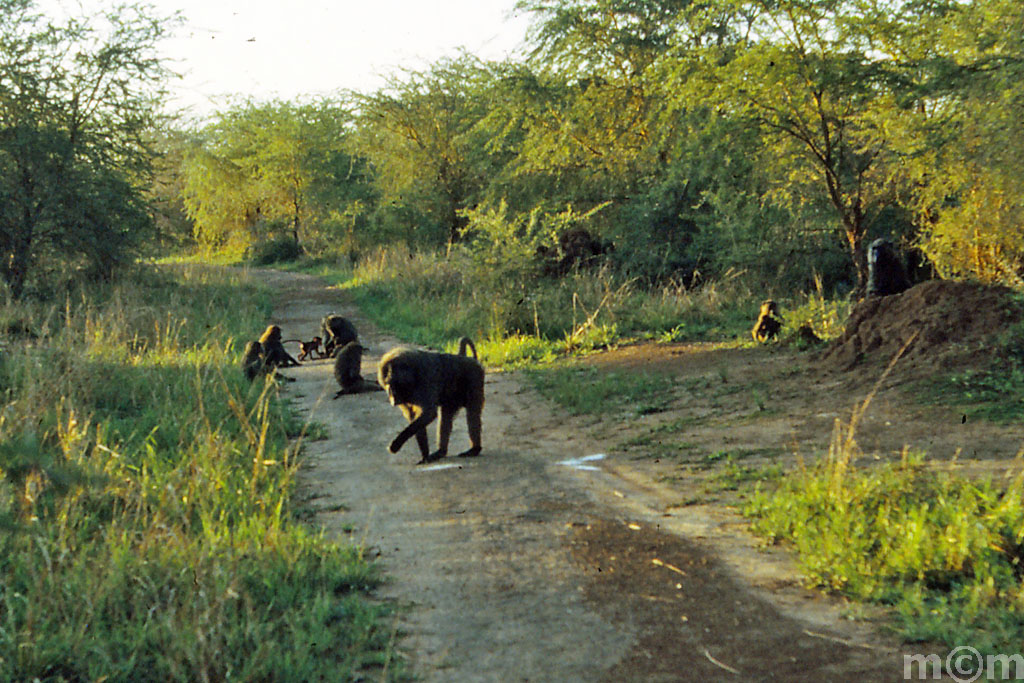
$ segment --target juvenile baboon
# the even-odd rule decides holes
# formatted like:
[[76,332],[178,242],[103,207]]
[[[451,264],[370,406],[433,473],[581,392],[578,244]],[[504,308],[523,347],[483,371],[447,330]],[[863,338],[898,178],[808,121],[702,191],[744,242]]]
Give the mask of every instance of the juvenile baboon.
[[300,352],[297,359],[299,362],[309,359],[321,359],[326,356],[321,348],[322,340],[320,336],[314,336],[311,341],[293,340],[284,340],[283,343],[290,342],[297,342],[300,346]]
[[348,394],[382,390],[382,388],[374,382],[368,382],[361,376],[361,358],[364,351],[368,350],[357,342],[350,342],[336,352],[334,366],[334,376],[340,387],[339,391],[334,395],[335,399],[344,394]]
[[[422,456],[419,464],[430,462],[446,456],[455,415],[460,408],[465,408],[471,447],[458,457],[477,456],[481,450],[481,421],[484,402],[484,370],[476,359],[463,355],[467,345],[472,346],[472,342],[466,339],[460,346],[460,355],[400,348],[389,351],[381,360],[378,370],[378,383],[386,390],[391,404],[399,407],[409,423],[389,445],[389,452],[396,454],[409,438],[415,437]],[[438,415],[439,410],[441,415],[438,425],[438,450],[430,454],[426,428]]]
[[300,366],[300,363],[287,352],[284,347],[281,338],[281,329],[277,324],[268,326],[259,340],[262,349],[264,364],[269,368]]
[[329,314],[323,318],[321,325],[324,343],[324,352],[326,356],[333,356],[335,350],[340,348],[353,341],[357,341],[358,337],[356,330],[352,323],[343,317],[335,314]]
[[775,337],[781,329],[782,323],[780,316],[778,304],[773,300],[768,299],[761,304],[759,316],[752,330],[752,335],[755,341],[764,342]]
[[251,382],[262,372],[264,367],[261,344],[257,341],[251,341],[246,344],[242,364],[243,371],[246,378]]
[[901,293],[911,286],[898,253],[894,245],[890,240],[883,238],[872,241],[868,248],[868,280],[866,292],[869,296],[886,296]]

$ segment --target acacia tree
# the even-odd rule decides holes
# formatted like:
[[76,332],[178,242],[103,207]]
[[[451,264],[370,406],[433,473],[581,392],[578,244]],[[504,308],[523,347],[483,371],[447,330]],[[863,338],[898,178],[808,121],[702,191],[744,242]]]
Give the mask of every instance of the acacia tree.
[[148,223],[140,193],[151,157],[143,135],[156,124],[168,73],[157,56],[156,47],[173,18],[155,19],[139,6],[127,5],[93,17],[71,19],[56,26],[35,11],[32,0],[0,0],[0,258],[0,274],[14,296],[20,296],[35,267],[42,260],[52,257],[67,265],[83,261],[96,275],[110,276]]
[[737,0],[731,4],[738,20],[731,40],[694,50],[690,45],[678,53],[676,80],[681,96],[700,98],[717,107],[722,116],[746,118],[762,132],[762,142],[772,153],[764,158],[773,159],[774,195],[793,205],[824,198],[834,211],[858,277],[858,291],[866,286],[867,266],[864,243],[873,220],[885,208],[896,204],[903,179],[897,171],[903,161],[900,155],[918,152],[896,143],[894,130],[909,132],[922,121],[925,94],[918,79],[920,66],[930,56],[907,49],[912,43],[919,49],[925,44],[909,40],[916,34],[908,28],[948,9],[951,3],[886,0]]
[[[399,207],[419,207],[427,220],[439,228],[440,235],[449,246],[459,240],[466,223],[463,211],[474,207],[494,171],[494,159],[488,149],[487,132],[479,126],[493,103],[489,91],[493,83],[492,69],[471,57],[440,60],[425,72],[406,72],[402,78],[393,78],[386,87],[372,94],[354,96],[357,118],[356,153],[369,161],[384,204]],[[427,234],[419,237],[428,241],[437,237]]]
[[218,120],[199,133],[185,156],[183,194],[186,209],[194,222],[196,235],[202,241],[218,245],[232,240],[243,243],[271,237],[275,231],[284,230],[298,248],[327,210],[318,200],[332,182],[345,183],[334,171],[338,155],[343,153],[349,114],[337,104],[327,101],[300,105],[283,102],[257,103],[249,102],[220,115]]

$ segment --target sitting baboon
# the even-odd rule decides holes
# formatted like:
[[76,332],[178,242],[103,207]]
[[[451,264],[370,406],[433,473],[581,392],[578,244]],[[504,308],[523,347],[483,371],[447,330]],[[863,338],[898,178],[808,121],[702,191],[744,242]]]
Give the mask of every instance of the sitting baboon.
[[301,364],[286,351],[281,340],[281,329],[277,324],[268,326],[259,340],[262,350],[264,364],[269,368],[286,367],[299,366]]
[[339,315],[329,314],[323,318],[321,325],[324,343],[324,355],[333,356],[335,351],[349,343],[357,340],[358,336],[355,328],[350,321]]
[[[459,355],[402,348],[393,349],[382,357],[378,370],[378,383],[386,390],[391,404],[399,407],[409,423],[389,445],[389,452],[396,454],[409,438],[415,437],[422,456],[419,464],[430,462],[446,456],[455,414],[461,408],[465,408],[471,447],[458,457],[477,456],[481,450],[481,424],[484,401],[484,371],[477,359],[464,355],[466,346],[473,343],[464,338]],[[438,425],[438,450],[430,454],[426,426],[437,417],[439,410],[441,415]]]
[[769,300],[764,301],[761,305],[758,318],[752,330],[752,335],[755,341],[764,342],[777,336],[782,326],[778,304],[773,300]]
[[868,280],[866,292],[870,296],[886,296],[901,293],[910,287],[910,283],[898,253],[894,245],[890,240],[883,238],[872,241],[868,248]]
[[340,387],[339,391],[333,396],[336,400],[340,395],[383,390],[377,383],[366,381],[361,374],[361,358],[364,351],[368,350],[357,342],[350,342],[335,352],[334,376]]
[[243,371],[246,378],[251,382],[260,374],[264,371],[264,367],[262,351],[262,345],[257,341],[251,341],[246,344],[242,364]]

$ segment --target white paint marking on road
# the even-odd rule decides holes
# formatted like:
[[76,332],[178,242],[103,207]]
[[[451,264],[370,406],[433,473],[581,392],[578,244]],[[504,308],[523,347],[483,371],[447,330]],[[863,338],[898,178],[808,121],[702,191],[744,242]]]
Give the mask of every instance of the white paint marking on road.
[[565,460],[557,463],[559,465],[571,467],[578,470],[593,471],[600,471],[599,467],[586,464],[587,462],[605,459],[606,454],[595,454],[587,456]]
[[442,464],[429,465],[418,467],[414,471],[430,471],[450,469],[457,468],[461,469],[462,465],[454,463],[440,463]]

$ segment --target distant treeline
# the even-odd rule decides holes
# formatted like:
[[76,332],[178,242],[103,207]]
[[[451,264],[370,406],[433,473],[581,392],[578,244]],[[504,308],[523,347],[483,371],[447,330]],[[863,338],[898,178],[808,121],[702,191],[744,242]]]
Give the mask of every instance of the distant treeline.
[[602,263],[642,282],[696,283],[734,271],[777,288],[804,289],[819,275],[828,289],[858,290],[866,279],[865,245],[878,236],[891,237],[919,272],[1019,285],[1024,266],[1024,153],[1024,4],[1011,0],[523,0],[518,7],[535,19],[520,58],[488,63],[467,54],[441,60],[424,70],[399,72],[377,93],[346,92],[317,102],[246,102],[224,112],[199,129],[165,128],[153,141],[161,154],[145,198],[158,209],[157,234],[165,242],[244,251],[263,261],[305,254],[356,259],[378,246],[401,244],[413,250],[467,249],[481,258],[509,258],[539,273],[556,274],[574,261]]

